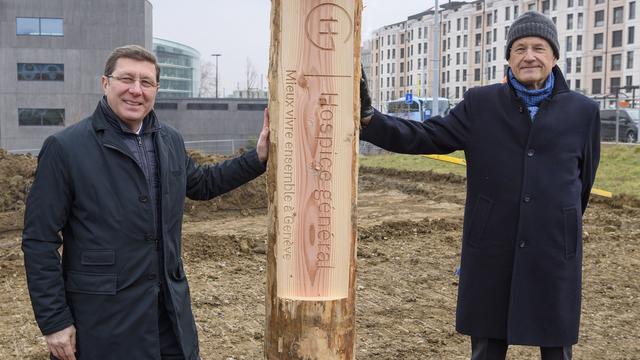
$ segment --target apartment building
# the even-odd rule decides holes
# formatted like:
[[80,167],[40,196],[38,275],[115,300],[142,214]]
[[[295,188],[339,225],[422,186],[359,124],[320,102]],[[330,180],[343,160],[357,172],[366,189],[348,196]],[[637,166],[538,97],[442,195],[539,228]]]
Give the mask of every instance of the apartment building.
[[74,0],[0,0],[0,147],[12,151],[38,149],[46,137],[80,120],[91,113],[102,95],[100,80],[106,58],[115,47],[130,44],[138,44],[151,48],[152,41],[151,20],[152,5],[146,0],[120,0],[98,1]]
[[[440,6],[439,59],[438,69],[440,84],[439,89],[440,95],[448,98],[455,103],[459,102],[467,88],[500,82],[505,78],[508,67],[505,57],[506,35],[511,24],[523,11],[536,10],[549,16],[557,24],[560,47],[560,58],[557,63],[564,73],[570,88],[595,97],[613,97],[617,91],[620,97],[640,97],[640,91],[636,95],[633,88],[640,84],[640,66],[634,67],[634,62],[640,62],[638,41],[635,40],[635,31],[640,25],[636,12],[636,0],[480,0],[476,1],[451,1]],[[433,76],[434,57],[433,50],[435,13],[433,8],[424,12],[410,16],[405,21],[385,26],[375,31],[371,36],[373,99],[374,105],[382,107],[387,101],[398,98],[409,92],[416,96],[432,96],[431,83]]]

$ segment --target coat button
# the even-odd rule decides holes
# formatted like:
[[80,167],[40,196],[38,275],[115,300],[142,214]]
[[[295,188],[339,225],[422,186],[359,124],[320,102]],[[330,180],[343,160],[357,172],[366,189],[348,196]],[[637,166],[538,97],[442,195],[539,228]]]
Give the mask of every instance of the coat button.
[[148,275],[147,273],[147,277],[149,280],[153,280],[156,279],[156,274],[154,273],[149,273]]
[[531,197],[527,195],[528,196],[524,196],[523,200],[526,204],[527,203],[531,202]]
[[525,242],[524,241],[519,244],[520,248],[524,248],[525,246]]
[[149,201],[148,197],[143,195],[144,196],[141,196],[137,199],[142,203],[147,203]]
[[531,157],[535,154],[535,150],[533,149],[529,149],[527,152],[527,156],[530,157]]
[[519,112],[522,113],[524,112],[524,108],[522,107],[523,106],[519,107]]

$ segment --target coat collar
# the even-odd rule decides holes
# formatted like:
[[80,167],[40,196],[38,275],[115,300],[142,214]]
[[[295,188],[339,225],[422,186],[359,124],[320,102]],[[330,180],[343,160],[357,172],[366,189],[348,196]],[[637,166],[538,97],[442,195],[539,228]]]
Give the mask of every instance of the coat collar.
[[[103,97],[98,104],[92,116],[92,124],[95,131],[102,131],[110,129],[116,131],[124,133],[133,133],[127,128],[126,128],[113,112],[110,108],[106,100],[106,96]],[[158,131],[163,127],[158,120],[153,108],[145,118],[143,125],[142,133],[150,133]]]
[[[554,88],[553,88],[551,97],[552,99],[555,95],[570,91],[565,79],[559,67],[555,65],[552,70],[552,72],[555,78],[554,83]],[[503,91],[512,98],[516,102],[520,103],[515,90],[508,80],[505,85],[503,83]]]

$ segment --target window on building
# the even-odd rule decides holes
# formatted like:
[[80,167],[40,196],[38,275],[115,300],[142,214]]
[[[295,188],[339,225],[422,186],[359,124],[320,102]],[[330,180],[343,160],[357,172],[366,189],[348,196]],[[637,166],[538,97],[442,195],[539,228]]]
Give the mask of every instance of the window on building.
[[187,103],[186,107],[188,111],[189,110],[219,110],[226,111],[230,108],[228,103]]
[[18,108],[18,122],[19,126],[64,126],[65,114],[65,109],[44,109],[22,108]]
[[592,79],[592,90],[591,88],[592,94],[601,94],[601,79]]
[[463,65],[467,65],[467,52],[464,52],[463,55]]
[[567,17],[567,22],[566,29],[569,30],[573,29],[573,14],[568,14]]
[[528,11],[535,11],[536,9],[536,4],[534,3],[529,4],[527,5]]
[[601,4],[605,3],[605,0],[595,0],[595,4],[598,5],[596,4]]
[[482,17],[483,16],[479,15],[477,16],[476,17],[475,24],[475,28],[478,29],[480,29],[482,26]]
[[519,12],[519,6],[517,5],[515,5],[513,9],[513,17],[515,20],[518,16]]
[[594,19],[594,26],[596,27],[600,27],[604,25],[605,18],[604,14],[604,10],[599,10],[595,12]]
[[480,69],[476,68],[475,70],[474,68],[474,81],[480,81]]
[[492,18],[493,14],[492,13],[488,13],[487,15],[486,13],[487,19],[487,26],[491,26],[492,24]]
[[460,65],[460,53],[456,53],[456,65]]
[[635,19],[636,2],[635,1],[631,1],[628,5],[629,5],[628,10],[628,19],[631,20]]
[[468,35],[464,35],[463,38],[463,47],[466,49],[468,46]]
[[400,59],[403,59],[405,54],[404,55],[405,51],[404,53],[404,48],[400,48],[399,51]]
[[628,51],[627,54],[627,59],[626,68],[629,69],[633,69],[634,56],[634,52],[632,51]]
[[614,77],[610,78],[610,92],[615,92],[617,88],[618,89],[619,89],[621,84],[621,78],[619,77]]
[[582,35],[577,35],[576,38],[576,49],[577,51],[581,51],[582,49]]
[[481,55],[480,51],[475,51],[474,58],[474,63],[476,64],[480,64],[481,60]]
[[32,18],[18,17],[16,20],[16,34],[19,35],[42,36],[63,36],[63,19],[57,18]]
[[401,62],[399,66],[399,71],[400,73],[404,73],[404,62]]
[[602,70],[603,61],[602,56],[594,56],[593,59],[593,67],[592,71],[595,72],[601,72]]
[[634,44],[635,38],[635,28],[634,26],[630,26],[629,28],[628,26],[628,39],[627,43],[630,44]]
[[510,19],[510,8],[508,5],[505,9],[505,21],[511,20]]
[[577,29],[583,29],[584,18],[583,13],[578,13],[577,18]]
[[567,7],[569,8],[573,7],[574,3],[573,0],[568,0],[567,3]]
[[568,36],[566,37],[566,41],[565,50],[568,52],[573,51],[572,46],[573,41],[572,40],[572,36]]
[[577,90],[581,88],[581,81],[580,79],[576,79],[575,82],[575,89]]
[[548,15],[550,10],[550,1],[548,0],[544,0],[541,2],[542,12],[547,15]]
[[571,58],[567,58],[566,61],[566,73],[569,74],[571,73],[572,69],[572,60]]
[[267,104],[263,103],[240,103],[238,104],[237,105],[237,110],[240,111],[264,111],[264,110],[267,106]]
[[594,42],[593,49],[602,49],[603,47],[603,34],[601,33],[596,33],[598,34],[594,34]]
[[461,47],[461,37],[459,34],[456,38],[456,47],[459,48]]
[[623,7],[621,6],[619,7],[615,7],[613,10],[613,22],[614,24],[618,24],[623,22]]
[[575,66],[575,72],[577,73],[581,73],[581,57],[576,57]]
[[22,81],[64,81],[64,64],[50,64],[28,63],[17,63],[17,80]]
[[616,71],[621,70],[622,66],[621,62],[622,60],[622,55],[620,54],[612,54],[611,57],[611,69],[612,71]]
[[463,30],[466,31],[468,30],[468,19],[466,16],[463,20]]
[[465,82],[467,81],[467,70],[465,69],[463,69],[462,74],[462,81]]
[[625,77],[625,86],[629,87],[632,86],[633,86],[633,77],[630,75]]
[[614,47],[621,47],[623,43],[623,35],[622,30],[612,31],[612,42],[611,46]]
[[477,47],[481,46],[481,34],[477,33],[479,34],[475,34],[475,46]]

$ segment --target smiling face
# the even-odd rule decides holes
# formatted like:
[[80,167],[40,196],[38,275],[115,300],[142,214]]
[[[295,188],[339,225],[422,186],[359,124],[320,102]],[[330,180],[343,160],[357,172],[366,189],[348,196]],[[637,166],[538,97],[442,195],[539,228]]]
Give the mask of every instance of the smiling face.
[[547,78],[556,64],[557,60],[554,55],[553,49],[545,39],[537,37],[525,37],[515,40],[511,47],[508,63],[516,79],[522,84],[531,89],[541,89],[544,85]]
[[[145,61],[140,61],[127,58],[119,58],[117,61],[111,76],[102,76],[102,87],[107,99],[109,105],[115,113],[126,126],[133,131],[137,131],[140,127],[143,120],[152,109],[154,104],[158,89],[157,87],[143,87],[141,82],[148,81],[155,84],[156,74],[156,68],[153,63]],[[118,79],[127,79],[125,80],[136,79],[133,83],[128,84]]]

